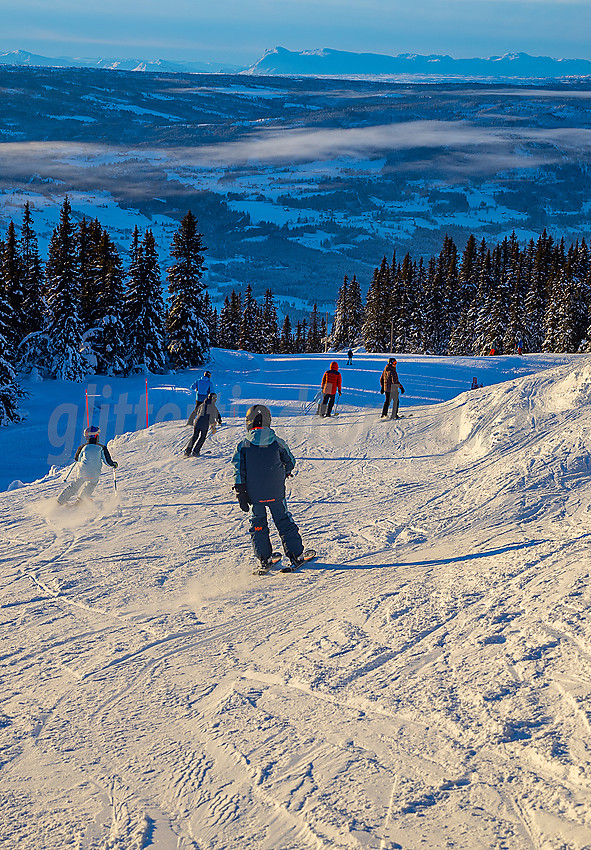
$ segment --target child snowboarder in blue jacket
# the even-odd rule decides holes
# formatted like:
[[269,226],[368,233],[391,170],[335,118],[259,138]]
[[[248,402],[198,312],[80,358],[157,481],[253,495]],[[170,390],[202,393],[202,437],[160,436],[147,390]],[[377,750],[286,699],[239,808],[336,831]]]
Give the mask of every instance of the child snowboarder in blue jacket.
[[246,412],[246,436],[238,445],[232,459],[234,470],[234,487],[240,507],[244,512],[250,512],[250,533],[255,556],[260,560],[262,570],[269,569],[272,552],[266,509],[268,508],[279,533],[285,552],[295,567],[300,566],[303,561],[304,546],[297,526],[287,507],[285,488],[285,481],[295,467],[295,459],[285,442],[278,438],[271,427],[271,413],[265,405],[255,404]]

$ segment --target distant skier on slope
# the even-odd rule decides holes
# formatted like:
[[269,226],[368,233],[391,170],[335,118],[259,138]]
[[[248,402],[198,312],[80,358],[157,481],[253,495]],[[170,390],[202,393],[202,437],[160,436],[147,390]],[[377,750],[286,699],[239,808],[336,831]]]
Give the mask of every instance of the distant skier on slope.
[[185,456],[198,456],[207,436],[210,424],[215,433],[215,424],[222,424],[221,416],[216,406],[217,396],[215,393],[210,393],[204,401],[198,406],[195,417],[193,434],[188,443],[184,451]]
[[347,353],[348,358],[347,365],[352,365],[353,356],[353,352],[351,348],[350,348]]
[[334,406],[336,393],[341,395],[342,385],[342,377],[338,369],[338,363],[334,360],[330,365],[330,369],[324,373],[321,386],[321,390],[323,394],[323,399],[320,408],[320,415],[324,417],[330,417]]
[[278,531],[286,554],[296,568],[303,563],[304,546],[297,526],[287,507],[285,488],[285,479],[290,477],[296,462],[286,443],[277,436],[271,426],[271,413],[265,405],[255,404],[246,413],[246,436],[238,445],[232,459],[234,470],[234,487],[241,510],[250,513],[250,534],[255,555],[260,562],[262,571],[269,569],[272,553],[266,509],[268,508]]
[[189,417],[187,424],[189,425],[193,425],[199,407],[206,399],[210,394],[215,392],[215,390],[211,380],[211,372],[207,369],[201,378],[200,378],[191,385],[190,389],[196,391],[196,400],[195,407]]
[[396,367],[397,363],[396,359],[391,357],[383,371],[380,379],[381,393],[386,395],[382,411],[381,418],[387,418],[390,401],[392,399],[392,410],[391,419],[398,419],[399,397],[399,390],[403,395],[405,391],[399,380]]
[[116,469],[119,465],[112,459],[106,446],[99,443],[100,429],[96,426],[89,426],[85,431],[86,443],[79,446],[75,454],[75,464],[76,476],[57,498],[58,503],[63,505],[73,496],[78,494],[78,502],[82,499],[89,499],[97,486],[103,462]]

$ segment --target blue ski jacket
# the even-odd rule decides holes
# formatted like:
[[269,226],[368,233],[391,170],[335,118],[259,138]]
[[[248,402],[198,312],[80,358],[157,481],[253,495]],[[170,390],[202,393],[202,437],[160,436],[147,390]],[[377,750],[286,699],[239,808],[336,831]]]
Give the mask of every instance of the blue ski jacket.
[[210,393],[214,393],[215,391],[214,387],[210,379],[205,376],[204,375],[191,385],[190,389],[196,390],[196,396],[200,401],[205,399]]
[[295,459],[285,442],[268,426],[248,431],[243,440],[238,444],[232,459],[235,485],[245,484],[250,503],[270,503],[285,500],[285,480],[295,466]]

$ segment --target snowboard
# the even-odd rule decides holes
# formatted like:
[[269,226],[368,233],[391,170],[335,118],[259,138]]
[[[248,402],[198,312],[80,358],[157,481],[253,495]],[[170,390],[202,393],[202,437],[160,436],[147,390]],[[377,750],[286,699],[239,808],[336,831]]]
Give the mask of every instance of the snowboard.
[[276,564],[280,562],[282,558],[282,554],[278,552],[273,552],[269,560],[268,565],[265,569],[260,562],[253,570],[253,575],[258,575],[262,576],[267,575],[272,567]]
[[297,565],[291,564],[287,566],[280,569],[280,573],[289,573],[294,572],[298,570],[307,563],[311,561],[315,558],[317,554],[316,550],[310,549],[304,551],[303,556],[303,561]]

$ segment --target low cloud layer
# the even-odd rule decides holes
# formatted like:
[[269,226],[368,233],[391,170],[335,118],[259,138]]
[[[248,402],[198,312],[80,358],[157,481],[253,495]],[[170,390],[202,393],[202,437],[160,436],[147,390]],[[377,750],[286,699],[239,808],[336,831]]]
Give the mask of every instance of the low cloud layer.
[[250,167],[288,168],[291,164],[328,163],[344,159],[355,161],[386,157],[401,152],[416,152],[413,162],[422,161],[428,170],[431,161],[445,162],[450,170],[487,172],[492,174],[499,170],[533,168],[540,164],[589,155],[591,148],[591,130],[582,128],[535,129],[516,126],[511,128],[478,127],[467,122],[418,121],[359,128],[267,130],[258,131],[238,141],[199,147],[181,147],[135,150],[128,150],[114,146],[46,142],[24,143],[7,143],[0,145],[0,155],[4,177],[38,174],[44,177],[67,180],[74,174],[99,166],[160,171],[168,166],[201,170]]

